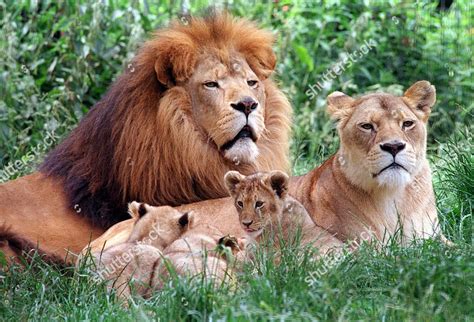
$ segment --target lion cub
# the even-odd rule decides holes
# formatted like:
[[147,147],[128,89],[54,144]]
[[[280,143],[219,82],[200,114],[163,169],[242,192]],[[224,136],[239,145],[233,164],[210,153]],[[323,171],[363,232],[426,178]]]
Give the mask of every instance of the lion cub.
[[162,251],[185,233],[192,226],[193,218],[192,213],[182,213],[168,206],[158,207],[153,207],[143,203],[131,202],[129,206],[129,214],[136,220],[130,236],[126,242],[108,248],[102,252],[96,252],[92,254],[96,265],[96,279],[109,281],[108,288],[115,288],[121,297],[126,298],[130,296],[131,292],[129,281],[133,284],[136,293],[146,297],[150,291],[158,287],[155,273],[162,264]]
[[236,171],[228,171],[224,179],[228,190],[235,201],[235,206],[238,212],[241,226],[249,236],[259,242],[263,233],[268,232],[276,245],[280,245],[280,239],[287,240],[295,237],[298,230],[301,234],[301,245],[311,245],[317,248],[320,255],[324,255],[333,250],[342,250],[343,243],[323,229],[315,225],[305,208],[296,200],[288,195],[288,187],[289,177],[281,171],[273,171],[268,173],[262,172],[247,176],[243,175]]
[[233,273],[236,266],[244,261],[246,256],[245,253],[247,241],[245,238],[237,238],[229,236],[225,236],[223,232],[208,224],[198,223],[170,245],[163,253],[165,258],[169,261],[178,275],[183,276],[197,276],[204,277],[208,280],[218,285],[226,281],[233,281]]

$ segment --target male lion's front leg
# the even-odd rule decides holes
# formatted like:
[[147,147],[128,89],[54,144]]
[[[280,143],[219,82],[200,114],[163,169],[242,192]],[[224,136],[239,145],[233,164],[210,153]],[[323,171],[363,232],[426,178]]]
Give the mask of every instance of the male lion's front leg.
[[[104,230],[94,226],[79,213],[69,208],[61,183],[57,180],[37,172],[30,175],[0,185],[0,230],[6,230],[21,238],[26,239],[43,251],[65,259],[68,252],[78,254],[89,242],[102,234]],[[4,240],[0,240],[2,251],[7,255],[18,254],[18,250],[11,246]],[[67,258],[69,262],[74,262],[74,256],[69,255]],[[77,211],[81,210],[79,205]]]

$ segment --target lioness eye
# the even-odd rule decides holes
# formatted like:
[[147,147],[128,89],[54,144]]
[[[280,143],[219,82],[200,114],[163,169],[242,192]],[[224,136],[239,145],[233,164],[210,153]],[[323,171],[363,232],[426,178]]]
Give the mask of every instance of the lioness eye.
[[254,87],[258,82],[259,81],[253,80],[248,80],[247,83],[250,87]]
[[373,130],[374,128],[372,124],[368,123],[364,123],[360,125],[360,127],[366,130]]
[[237,204],[240,208],[243,208],[243,202],[242,201],[238,201]]
[[261,208],[263,206],[263,202],[261,201],[257,201],[255,204],[255,208]]
[[403,128],[408,128],[414,125],[414,122],[412,121],[404,121],[403,124]]
[[208,82],[204,83],[204,86],[208,88],[217,88],[219,86],[217,82],[209,81],[211,82]]

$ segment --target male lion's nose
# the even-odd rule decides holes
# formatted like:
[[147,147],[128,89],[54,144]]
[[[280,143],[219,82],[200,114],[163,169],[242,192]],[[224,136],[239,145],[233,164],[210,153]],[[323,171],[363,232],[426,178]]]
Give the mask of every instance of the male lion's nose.
[[250,226],[253,222],[253,220],[246,220],[242,221],[242,224],[247,227],[251,227]]
[[406,147],[406,144],[402,142],[394,141],[396,142],[392,142],[383,144],[380,145],[380,148],[384,151],[388,152],[394,157],[401,151]]
[[243,113],[247,116],[257,108],[258,104],[253,98],[247,96],[243,98],[238,102],[236,103],[231,103],[231,106],[235,109],[242,112]]

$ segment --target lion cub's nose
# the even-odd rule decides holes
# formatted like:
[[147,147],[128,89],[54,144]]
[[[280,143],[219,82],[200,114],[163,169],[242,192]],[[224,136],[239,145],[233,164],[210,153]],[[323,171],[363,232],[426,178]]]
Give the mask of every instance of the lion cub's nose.
[[231,103],[231,106],[235,109],[243,113],[247,116],[257,108],[258,104],[253,98],[247,96],[243,98],[237,103]]
[[253,222],[253,220],[246,220],[242,221],[242,224],[247,227],[251,227],[250,226]]
[[401,151],[406,147],[406,144],[401,142],[391,142],[389,143],[381,144],[380,147],[382,150],[388,152],[394,157]]

